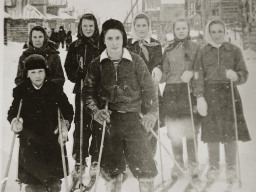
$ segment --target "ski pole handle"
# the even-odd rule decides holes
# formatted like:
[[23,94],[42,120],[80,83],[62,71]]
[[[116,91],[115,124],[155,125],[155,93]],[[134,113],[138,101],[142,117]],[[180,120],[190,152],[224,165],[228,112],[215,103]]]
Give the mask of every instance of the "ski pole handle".
[[[8,162],[6,171],[5,176],[1,183],[2,184],[1,191],[1,192],[5,192],[6,185],[8,178],[10,167],[11,162],[14,148],[14,146],[16,138],[16,133],[13,133],[12,143],[11,145],[11,149]],[[22,104],[23,104],[23,100],[21,98],[19,105],[17,116],[16,115],[17,120],[19,120],[21,112]]]

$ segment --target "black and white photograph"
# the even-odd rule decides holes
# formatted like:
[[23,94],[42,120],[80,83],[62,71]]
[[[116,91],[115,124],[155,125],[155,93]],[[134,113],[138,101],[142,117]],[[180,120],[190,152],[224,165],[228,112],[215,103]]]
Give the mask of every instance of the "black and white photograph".
[[1,192],[256,192],[256,4],[256,0],[2,0],[0,4],[0,179]]

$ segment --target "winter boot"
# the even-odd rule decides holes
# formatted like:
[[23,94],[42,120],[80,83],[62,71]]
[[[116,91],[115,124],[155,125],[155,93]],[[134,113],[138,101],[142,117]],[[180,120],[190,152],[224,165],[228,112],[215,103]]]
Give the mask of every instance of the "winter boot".
[[140,192],[153,192],[154,190],[154,178],[139,178],[139,186]]
[[210,166],[207,171],[206,178],[207,176],[208,181],[214,181],[219,177],[220,171],[219,169],[213,166]]
[[226,173],[227,183],[232,184],[236,182],[237,178],[236,167],[235,166],[231,166],[226,169]]
[[197,163],[193,162],[189,162],[191,163],[188,163],[188,168],[190,175],[192,179],[197,179],[198,177],[198,168]]
[[121,192],[122,183],[123,179],[123,174],[119,174],[117,177],[108,181],[106,181],[106,192]]
[[[72,178],[79,178],[80,176],[80,163],[76,163],[74,167],[74,169],[73,169],[71,174]],[[83,165],[82,166],[82,176],[85,172],[85,167],[87,166]]]
[[90,169],[89,173],[90,177],[96,177],[98,165],[98,161],[97,163],[96,161],[92,163]]

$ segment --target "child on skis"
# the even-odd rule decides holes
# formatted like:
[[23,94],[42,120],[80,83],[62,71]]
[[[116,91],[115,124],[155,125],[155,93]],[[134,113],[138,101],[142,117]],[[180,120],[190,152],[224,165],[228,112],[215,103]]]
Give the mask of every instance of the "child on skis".
[[[208,22],[205,32],[205,39],[207,43],[200,51],[196,60],[195,72],[197,77],[195,81],[195,88],[194,92],[197,98],[197,106],[199,111],[207,111],[207,116],[203,118],[201,122],[202,134],[201,141],[208,143],[209,163],[209,168],[207,174],[207,178],[210,180],[214,180],[219,176],[220,162],[220,143],[224,143],[226,164],[226,175],[228,183],[234,183],[237,177],[236,171],[237,155],[236,130],[234,118],[234,110],[235,110],[237,119],[237,124],[238,140],[245,141],[249,141],[250,137],[243,113],[243,109],[241,99],[237,87],[237,85],[245,83],[248,77],[248,73],[241,50],[234,45],[225,41],[226,28],[224,22],[217,19],[215,19]],[[232,100],[232,93],[234,90],[234,97]],[[235,109],[233,107],[233,102],[235,102]]]
[[[190,31],[188,22],[184,19],[178,19],[173,24],[174,39],[164,51],[163,62],[163,76],[161,82],[166,84],[163,94],[163,112],[167,126],[168,136],[171,139],[173,152],[175,159],[181,168],[185,168],[183,157],[183,145],[182,138],[186,137],[188,160],[188,167],[190,172],[193,177],[197,176],[197,156],[196,152],[197,138],[199,127],[199,115],[194,111],[195,98],[192,94],[190,87],[190,82],[193,77],[193,68],[195,63],[195,59],[199,49],[199,46],[195,43],[191,41],[189,33]],[[177,166],[173,166],[171,173],[173,179],[181,176],[181,172]],[[195,131],[193,128],[191,116],[191,107],[193,112],[193,118],[195,122]],[[192,106],[189,100],[191,96]]]
[[[128,40],[127,44],[127,48],[128,50],[137,54],[143,59],[147,66],[157,87],[162,77],[162,48],[160,42],[155,39],[150,36],[152,36],[151,23],[150,19],[146,14],[140,13],[134,17],[131,30],[131,34],[132,38]],[[157,141],[155,137],[152,137],[151,133],[149,133],[149,137],[151,138],[151,142],[153,155],[154,156],[156,151],[157,145]],[[154,130],[157,134],[158,130],[158,124],[156,123]],[[142,113],[144,114],[148,113],[146,112],[142,104]]]
[[[150,142],[147,137],[147,131],[149,131],[154,127],[158,117],[158,105],[156,89],[152,78],[142,58],[126,49],[127,39],[126,33],[121,22],[117,20],[111,19],[103,23],[100,39],[100,47],[103,51],[89,66],[87,75],[85,79],[85,85],[83,90],[84,100],[87,109],[94,119],[102,124],[105,120],[107,124],[101,166],[101,172],[106,182],[106,191],[109,192],[115,191],[120,192],[124,173],[126,169],[126,165],[128,165],[134,177],[138,179],[141,192],[154,192],[154,178],[157,174],[156,166],[152,156],[151,147]],[[141,110],[141,103],[145,103],[147,113],[141,118],[140,114]],[[108,101],[109,110],[103,109]]]
[[[52,192],[61,192],[61,181],[60,179],[64,177],[63,172],[61,153],[61,148],[58,142],[58,115],[57,111],[59,107],[64,117],[63,124],[62,131],[67,137],[67,133],[73,118],[73,107],[69,102],[67,97],[60,86],[51,81],[48,80],[50,70],[46,66],[46,61],[42,55],[32,54],[25,59],[24,64],[24,81],[13,90],[13,95],[14,99],[8,113],[8,119],[11,124],[11,128],[13,132],[19,135],[20,144],[19,151],[19,155],[18,178],[21,183],[27,184],[25,191],[28,192],[43,192],[47,191]],[[19,120],[15,118],[18,112],[19,104],[22,99],[22,106]],[[66,157],[66,166],[68,165]]]

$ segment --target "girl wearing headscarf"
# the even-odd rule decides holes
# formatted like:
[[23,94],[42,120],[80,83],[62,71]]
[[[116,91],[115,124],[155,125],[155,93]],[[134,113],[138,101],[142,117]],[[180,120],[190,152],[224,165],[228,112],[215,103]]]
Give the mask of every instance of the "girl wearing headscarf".
[[[197,161],[195,149],[198,131],[199,128],[198,115],[194,109],[195,102],[195,98],[192,93],[192,90],[189,90],[191,82],[190,82],[193,77],[193,70],[196,56],[200,47],[195,43],[191,41],[189,33],[190,31],[188,22],[184,19],[178,19],[173,24],[174,39],[164,51],[163,62],[163,74],[161,82],[166,84],[163,94],[163,105],[162,112],[165,117],[165,121],[167,126],[168,136],[171,139],[174,156],[178,164],[183,168],[185,167],[183,157],[183,145],[182,138],[186,137],[188,160],[188,167],[191,175],[196,178],[197,176]],[[181,171],[175,166],[174,166],[171,173],[173,178],[181,177]],[[193,117],[195,124],[195,131],[193,128],[191,116],[191,107],[193,112]],[[193,104],[190,107],[189,94]]]
[[38,54],[43,56],[46,60],[46,64],[50,71],[51,72],[49,77],[47,79],[56,83],[60,86],[62,87],[64,85],[65,79],[62,67],[60,58],[59,53],[54,47],[55,46],[52,42],[48,41],[48,37],[44,28],[40,26],[36,26],[31,29],[29,36],[29,46],[22,54],[19,59],[18,69],[17,71],[17,75],[15,79],[15,84],[17,85],[23,82],[24,80],[23,74],[24,64],[24,60],[29,56],[33,54]]
[[[76,95],[75,100],[75,127],[74,136],[73,153],[73,157],[76,162],[75,169],[79,171],[80,153],[80,109],[81,101],[80,97],[81,93],[81,80],[85,77],[89,63],[95,58],[99,55],[99,48],[98,44],[99,38],[99,31],[97,21],[94,15],[89,13],[83,15],[80,19],[78,26],[78,39],[71,43],[69,47],[64,66],[68,78],[72,83],[76,83],[73,92]],[[89,150],[91,155],[92,155],[91,164],[91,170],[90,172],[91,176],[95,176],[95,171],[93,171],[97,164],[98,155],[98,151],[97,146],[101,145],[97,141],[96,132],[96,128],[93,129],[90,127],[97,123],[92,121],[91,115],[84,111],[83,114],[83,128],[84,126],[83,135],[83,166],[87,166],[85,164],[85,158],[89,157]],[[92,138],[90,150],[89,149],[89,140],[92,135]],[[77,173],[79,176],[79,173],[74,171],[73,173]]]
[[[158,101],[153,80],[142,58],[126,49],[127,39],[123,24],[119,20],[110,19],[103,24],[100,39],[101,55],[91,62],[88,68],[88,72],[85,79],[85,85],[83,89],[83,99],[87,109],[94,119],[100,123],[107,121],[101,167],[101,174],[105,180],[107,192],[120,192],[124,173],[127,165],[130,169],[134,177],[139,180],[140,192],[154,192],[154,178],[157,174],[156,166],[152,156],[151,147],[146,133],[150,131],[154,126],[158,117]],[[142,117],[140,116],[141,108],[141,103],[145,103],[147,113]],[[108,104],[108,110],[104,109],[107,102]]]
[[[130,51],[135,53],[142,57],[148,68],[148,69],[152,76],[155,81],[157,88],[162,76],[162,48],[160,42],[153,38],[152,37],[151,21],[150,19],[146,14],[140,13],[134,17],[132,24],[131,33],[131,37],[133,38],[128,39],[127,45],[127,49]],[[153,151],[152,152],[154,157],[156,151],[157,141],[152,135],[148,135],[151,139],[151,143]],[[158,129],[158,125],[156,124],[154,130],[157,134]],[[143,106],[142,111],[144,115],[146,112]],[[161,100],[160,96],[158,100]]]
[[[235,180],[237,176],[236,173],[237,153],[236,132],[234,117],[234,110],[235,110],[237,119],[237,124],[238,140],[243,141],[249,141],[250,137],[243,113],[243,109],[241,99],[236,85],[244,84],[247,81],[248,73],[241,50],[233,44],[225,41],[226,28],[224,22],[220,20],[215,19],[208,22],[205,31],[205,40],[207,43],[200,51],[196,60],[195,70],[196,76],[194,93],[197,98],[197,106],[198,110],[208,114],[206,117],[202,119],[201,124],[202,132],[201,141],[208,143],[209,163],[209,168],[207,176],[208,180],[214,180],[218,178],[220,166],[220,143],[224,143],[226,164],[226,172],[227,182],[232,184]],[[234,89],[234,102],[231,96]],[[233,107],[233,101],[235,104],[235,109]]]

